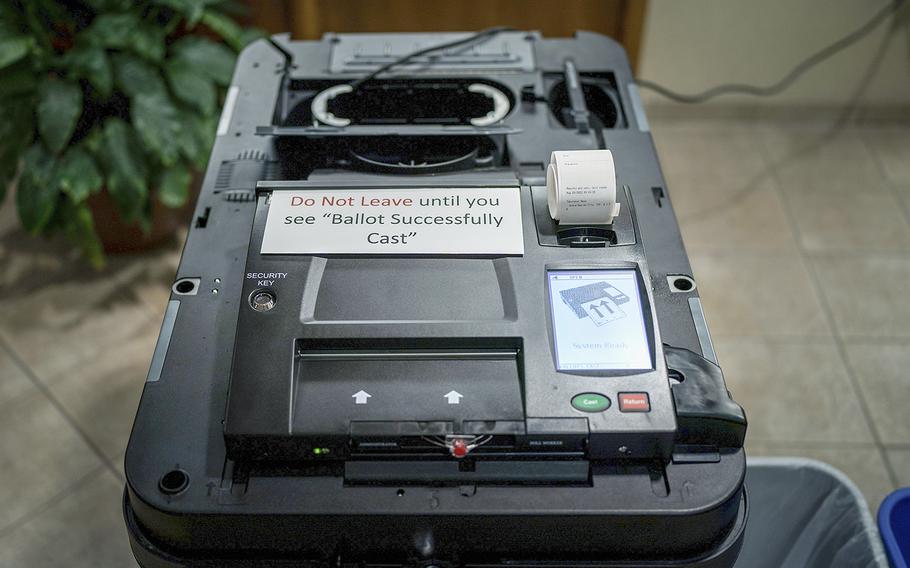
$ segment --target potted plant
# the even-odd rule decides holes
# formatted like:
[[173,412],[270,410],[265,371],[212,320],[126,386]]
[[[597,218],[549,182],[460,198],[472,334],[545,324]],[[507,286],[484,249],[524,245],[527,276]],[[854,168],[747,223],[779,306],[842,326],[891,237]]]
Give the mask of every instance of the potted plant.
[[96,230],[96,220],[108,218],[97,210],[110,201],[120,220],[151,232],[158,211],[181,207],[188,201],[193,173],[204,168],[213,139],[221,101],[232,74],[236,53],[259,33],[239,26],[227,15],[232,5],[222,0],[9,0],[0,4],[0,204],[11,186],[16,186],[15,203],[22,226],[33,235],[60,232],[80,246],[85,255],[96,267],[103,263],[104,248]]

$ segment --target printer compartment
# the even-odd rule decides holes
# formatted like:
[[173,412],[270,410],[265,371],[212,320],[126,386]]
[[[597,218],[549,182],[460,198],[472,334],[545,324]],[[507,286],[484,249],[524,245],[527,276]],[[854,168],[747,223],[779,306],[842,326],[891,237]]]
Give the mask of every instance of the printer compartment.
[[561,225],[550,216],[547,201],[547,188],[543,186],[531,186],[531,193],[539,244],[543,246],[581,248],[599,248],[617,246],[634,245],[638,240],[637,230],[634,219],[634,205],[631,192],[627,186],[618,189],[620,201],[623,205],[618,216],[608,225]]

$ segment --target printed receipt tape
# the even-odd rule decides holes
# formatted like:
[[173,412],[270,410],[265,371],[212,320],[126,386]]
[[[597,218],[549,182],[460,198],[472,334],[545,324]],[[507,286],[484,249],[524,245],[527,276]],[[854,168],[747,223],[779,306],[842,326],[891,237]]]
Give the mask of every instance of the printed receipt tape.
[[620,205],[616,200],[616,180],[613,156],[610,150],[553,151],[547,172],[548,206],[551,217],[561,225],[598,224],[610,224],[619,213]]

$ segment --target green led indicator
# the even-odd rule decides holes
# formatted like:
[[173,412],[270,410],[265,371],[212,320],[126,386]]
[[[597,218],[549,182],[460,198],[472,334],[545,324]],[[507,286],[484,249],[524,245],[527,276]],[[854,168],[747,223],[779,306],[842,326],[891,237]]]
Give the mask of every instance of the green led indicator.
[[329,448],[315,448],[314,447],[313,452],[316,455],[327,454],[331,453]]

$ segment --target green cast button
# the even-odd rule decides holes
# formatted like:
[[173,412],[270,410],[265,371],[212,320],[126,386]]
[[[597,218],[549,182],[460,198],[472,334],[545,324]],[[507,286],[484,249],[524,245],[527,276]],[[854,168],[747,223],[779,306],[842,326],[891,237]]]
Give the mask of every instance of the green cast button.
[[575,396],[571,399],[571,404],[575,409],[586,412],[601,412],[609,408],[611,404],[611,400],[602,394],[594,393],[583,393]]

